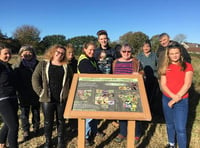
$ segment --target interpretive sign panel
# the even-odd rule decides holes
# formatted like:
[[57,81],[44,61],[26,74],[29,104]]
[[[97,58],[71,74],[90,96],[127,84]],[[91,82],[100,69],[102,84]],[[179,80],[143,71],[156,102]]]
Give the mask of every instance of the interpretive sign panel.
[[64,113],[65,118],[80,118],[109,119],[115,119],[120,120],[118,119],[131,120],[151,120],[151,117],[148,103],[145,90],[143,79],[140,74],[134,75],[125,75],[103,74],[74,74],[74,75],[69,95],[67,103],[65,110],[65,115]]
[[73,110],[92,111],[107,111],[128,112],[142,112],[141,102],[140,97],[138,84],[138,80],[136,79],[132,79],[122,78],[118,79],[114,78],[86,78],[82,77],[84,78],[79,78],[79,79],[74,102],[73,106]]

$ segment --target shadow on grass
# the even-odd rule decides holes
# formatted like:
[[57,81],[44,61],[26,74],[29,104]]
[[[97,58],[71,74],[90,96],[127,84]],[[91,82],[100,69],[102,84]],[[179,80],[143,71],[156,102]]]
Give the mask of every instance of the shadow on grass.
[[29,133],[29,138],[27,140],[23,140],[18,143],[19,144],[21,144],[30,140],[33,138],[42,136],[43,134],[44,136],[44,128],[43,127],[39,129],[37,133],[33,132],[33,131]]
[[155,93],[155,95],[154,99],[150,105],[151,112],[152,116],[152,121],[143,121],[142,124],[142,133],[141,142],[136,146],[139,148],[143,148],[148,146],[150,142],[152,137],[153,137],[155,131],[158,124],[162,124],[165,123],[162,107],[162,93],[159,88],[158,86],[157,88],[154,93]]
[[76,119],[69,119],[68,124],[66,129],[66,133],[65,131],[66,135],[65,139],[66,143],[70,142],[73,138],[78,136],[78,120]]
[[200,121],[200,117],[196,116],[198,115],[196,111],[199,110],[200,112],[200,107],[198,110],[197,108],[199,104],[200,97],[200,93],[195,90],[194,85],[193,83],[189,91],[189,106],[188,121],[187,127],[188,139],[188,146],[189,148],[189,144],[191,141],[191,136],[193,127],[195,123],[195,121]]
[[118,129],[114,131],[113,132],[106,140],[101,142],[98,146],[95,147],[97,148],[102,148],[107,145],[112,141],[113,141],[114,138],[118,135],[119,131],[119,129]]
[[[98,129],[98,132],[104,135],[103,131],[108,128],[108,125],[114,121],[112,120],[107,120],[103,121],[103,122]],[[98,121],[101,122],[101,120]]]

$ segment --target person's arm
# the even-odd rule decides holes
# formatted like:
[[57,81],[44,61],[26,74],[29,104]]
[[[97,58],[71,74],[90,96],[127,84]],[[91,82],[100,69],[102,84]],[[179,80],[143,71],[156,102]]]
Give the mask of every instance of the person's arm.
[[160,87],[162,92],[164,93],[164,92],[168,94],[171,98],[174,98],[175,94],[169,90],[169,89],[166,84],[167,80],[166,81],[166,76],[165,75],[161,75],[160,82]]
[[160,87],[162,92],[164,93],[164,92],[168,94],[172,99],[168,104],[169,107],[171,108],[173,105],[174,104],[178,101],[176,100],[180,100],[182,98],[178,95],[177,95],[170,91],[171,90],[167,87],[166,82],[167,82],[166,77],[165,75],[161,75],[160,82]]
[[42,86],[42,62],[40,62],[36,67],[33,73],[32,78],[32,83],[33,89],[37,94],[37,95],[41,96],[40,95],[43,89]]
[[[184,81],[184,85],[182,87],[178,92],[177,95],[179,95],[181,97],[185,95],[188,91],[191,86],[192,82],[193,72],[191,71],[187,71],[185,75]],[[177,102],[181,100],[176,100]]]

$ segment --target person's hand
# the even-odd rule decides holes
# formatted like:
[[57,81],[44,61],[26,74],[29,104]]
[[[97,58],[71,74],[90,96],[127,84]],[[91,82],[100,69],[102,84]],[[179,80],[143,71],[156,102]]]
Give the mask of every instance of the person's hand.
[[173,100],[173,99],[169,101],[168,104],[168,105],[171,109],[176,102],[175,101],[175,100]]
[[132,74],[136,74],[135,75],[140,73],[136,72],[133,72]]
[[172,99],[173,100],[177,103],[177,102],[181,100],[181,96],[177,94],[173,96]]

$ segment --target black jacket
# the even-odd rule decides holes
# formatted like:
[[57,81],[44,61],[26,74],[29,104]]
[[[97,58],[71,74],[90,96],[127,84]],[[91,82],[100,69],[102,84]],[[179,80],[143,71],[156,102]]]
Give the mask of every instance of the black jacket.
[[9,63],[5,63],[1,61],[0,62],[0,100],[1,98],[10,97],[16,97],[16,91],[15,87],[16,81],[14,73],[12,67],[11,69],[11,65]]
[[33,72],[35,68],[38,63],[38,61],[36,61],[36,63],[33,68],[29,68],[24,66],[21,61],[20,65],[19,63],[19,67],[15,68],[14,70],[17,77],[17,92],[20,103],[20,105],[24,106],[29,105],[35,105],[39,103],[39,98],[37,94],[35,92],[32,87],[32,85],[31,81]]

